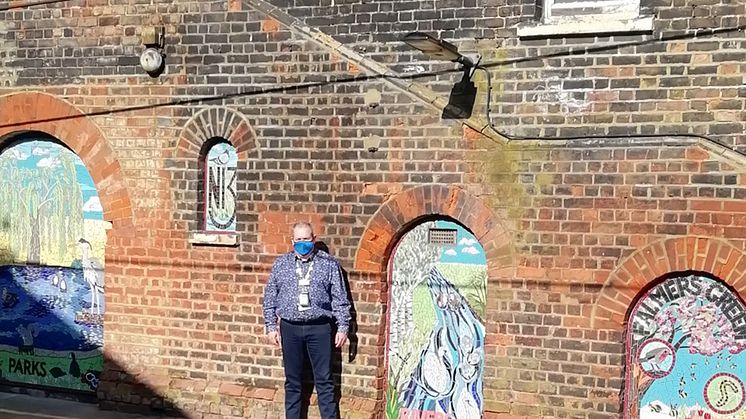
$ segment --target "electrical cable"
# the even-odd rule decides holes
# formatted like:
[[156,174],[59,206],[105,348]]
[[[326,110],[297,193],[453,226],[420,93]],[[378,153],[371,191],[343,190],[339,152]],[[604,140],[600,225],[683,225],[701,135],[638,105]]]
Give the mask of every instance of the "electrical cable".
[[[475,67],[487,73],[488,95],[486,112],[488,126],[498,134],[510,141],[519,140],[581,140],[627,138],[669,138],[673,137],[690,138],[699,138],[723,146],[728,147],[713,138],[699,134],[632,134],[616,135],[612,134],[575,136],[527,137],[512,135],[499,129],[493,125],[491,115],[492,84],[489,68],[509,66],[525,62],[600,52],[648,44],[738,32],[746,30],[746,25],[732,27],[700,30],[675,35],[663,36],[630,42],[567,50],[549,54],[498,61],[486,64],[479,64]],[[269,93],[299,91],[336,84],[355,83],[381,79],[411,80],[464,71],[461,69],[449,69],[440,71],[407,75],[386,73],[369,76],[345,77],[328,81],[257,89],[230,94],[211,96],[115,109],[29,121],[0,124],[0,128],[16,127],[36,123],[52,122],[89,116],[101,116],[133,111],[152,109],[162,107],[190,105],[234,98],[255,96]],[[44,0],[28,2],[20,5],[0,7],[0,11],[37,5],[59,3],[70,0]]]
[[[746,155],[711,137],[701,134],[690,133],[654,134],[633,133],[627,134],[594,134],[570,136],[521,136],[513,135],[501,130],[492,123],[491,112],[491,101],[492,93],[491,76],[488,68],[497,66],[510,65],[528,61],[535,61],[537,57],[529,57],[498,62],[500,63],[478,64],[474,68],[485,71],[488,85],[486,112],[487,124],[495,132],[509,141],[570,141],[604,139],[658,138],[698,138],[729,149],[741,155]],[[618,49],[627,47],[644,45],[652,41],[659,42],[664,42],[708,36],[724,33],[743,32],[746,28],[746,24],[734,27],[703,30],[697,30],[691,33],[687,33],[631,42],[609,46],[604,46],[578,49],[578,51],[570,50],[542,56],[542,59],[549,58],[556,58],[564,56],[587,54],[591,52],[598,52],[605,51],[611,48]],[[484,134],[484,128],[480,133]]]

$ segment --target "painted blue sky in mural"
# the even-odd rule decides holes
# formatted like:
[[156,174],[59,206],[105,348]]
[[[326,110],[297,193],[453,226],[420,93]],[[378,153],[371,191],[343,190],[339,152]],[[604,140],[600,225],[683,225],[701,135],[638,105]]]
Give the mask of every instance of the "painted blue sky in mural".
[[60,145],[47,141],[27,141],[12,146],[7,150],[7,156],[16,160],[18,168],[35,170],[42,169],[54,169],[60,166],[59,156],[63,153],[69,156],[76,162],[76,175],[81,189],[83,206],[82,211],[84,219],[103,220],[103,214],[101,204],[93,180],[79,157],[69,150]]
[[456,263],[482,265],[486,265],[486,259],[483,248],[473,235],[461,226],[455,223],[447,221],[436,221],[436,228],[453,229],[457,230],[457,246],[443,246],[440,258],[440,263]]
[[[691,354],[688,349],[680,349],[676,354],[676,360],[670,373],[664,377],[656,380],[649,388],[642,400],[643,406],[656,401],[663,402],[668,406],[675,405],[691,407],[697,405],[701,407],[707,406],[704,399],[704,387],[708,380],[717,373],[730,373],[739,376],[743,376],[743,369],[746,364],[746,351],[736,354],[732,354],[726,349],[712,356],[706,356],[698,354]],[[674,343],[682,337],[679,331],[673,339]]]
[[237,154],[234,147],[228,143],[219,143],[210,148],[207,158],[209,163],[213,164],[224,165],[231,167],[237,167]]

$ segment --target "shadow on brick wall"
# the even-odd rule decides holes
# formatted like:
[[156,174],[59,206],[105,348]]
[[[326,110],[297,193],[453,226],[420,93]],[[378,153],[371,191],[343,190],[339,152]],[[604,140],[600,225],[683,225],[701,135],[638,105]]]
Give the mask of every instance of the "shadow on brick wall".
[[[92,292],[81,267],[52,266],[17,263],[8,249],[0,249],[0,372],[0,391],[43,397],[49,397],[98,404],[101,409],[175,417],[187,417],[183,412],[169,403],[164,396],[130,373],[128,368],[103,355],[103,315],[91,305]],[[57,412],[74,417],[75,412]]]

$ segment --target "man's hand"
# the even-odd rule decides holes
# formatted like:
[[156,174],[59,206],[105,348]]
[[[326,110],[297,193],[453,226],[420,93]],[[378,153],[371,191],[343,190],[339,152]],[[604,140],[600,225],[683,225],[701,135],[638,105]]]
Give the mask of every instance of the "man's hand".
[[280,335],[278,331],[272,331],[267,334],[267,338],[270,344],[272,344],[279,347],[280,345]]
[[337,348],[341,348],[347,341],[347,334],[345,333],[337,333],[335,339],[335,347]]

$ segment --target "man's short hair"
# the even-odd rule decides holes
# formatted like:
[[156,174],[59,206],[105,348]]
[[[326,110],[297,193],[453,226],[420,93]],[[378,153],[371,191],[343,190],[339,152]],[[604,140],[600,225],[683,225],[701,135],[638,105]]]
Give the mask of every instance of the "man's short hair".
[[310,222],[301,221],[303,222],[297,222],[293,224],[291,231],[291,233],[294,233],[295,229],[300,227],[307,228],[309,229],[312,235],[313,235],[313,228]]

